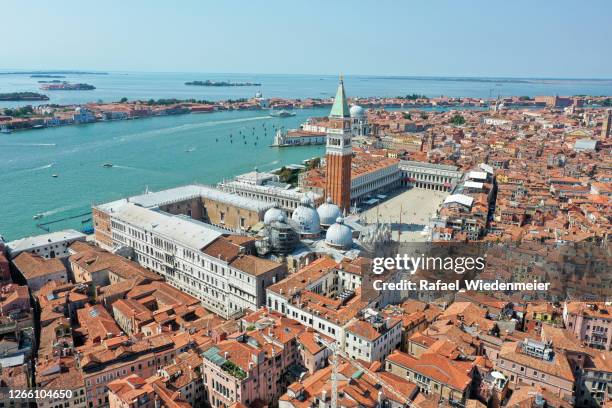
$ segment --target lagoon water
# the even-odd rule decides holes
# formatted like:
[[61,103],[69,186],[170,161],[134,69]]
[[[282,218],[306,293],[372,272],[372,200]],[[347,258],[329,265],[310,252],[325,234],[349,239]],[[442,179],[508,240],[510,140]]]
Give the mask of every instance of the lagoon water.
[[[294,127],[310,116],[327,114],[325,109],[300,110],[295,117],[283,119],[273,118],[263,112],[249,111],[183,115],[124,121],[119,121],[0,134],[0,183],[2,190],[0,197],[0,234],[10,239],[42,232],[35,224],[78,215],[89,211],[92,203],[100,203],[143,192],[147,188],[155,190],[193,182],[213,184],[223,179],[258,168],[264,172],[320,155],[324,147],[271,148],[274,126]],[[80,229],[81,223],[90,217],[84,216],[50,225],[51,230],[70,227]],[[44,218],[33,220],[34,214],[42,214]],[[106,163],[113,163],[113,168],[102,167]]]
[[[321,155],[323,146],[270,148],[275,126],[295,127],[309,117],[327,115],[327,109],[298,110],[295,117],[282,119],[269,117],[266,112],[251,111],[185,115],[42,129],[0,135],[0,233],[8,240],[44,232],[35,224],[76,217],[48,225],[51,230],[86,226],[91,205],[142,192],[147,188],[155,190],[193,182],[211,184],[258,167],[265,171]],[[250,97],[259,89],[268,97],[330,97],[337,87],[337,76],[291,75],[171,74],[141,73],[111,73],[107,75],[66,75],[68,81],[90,83],[98,88],[92,91],[49,91],[50,103],[69,104],[101,100],[116,101],[123,97],[131,99],[186,98],[213,100]],[[500,95],[579,94],[612,95],[612,80],[535,80],[348,76],[344,79],[349,96],[393,96],[417,93],[432,96],[442,95],[484,97]],[[4,75],[0,74],[0,92],[38,91],[38,79],[26,75]],[[186,86],[185,81],[206,79],[237,82],[249,81],[262,83],[262,87],[236,87],[222,88]],[[1,107],[25,105],[20,102],[2,102]],[[38,220],[32,220],[37,213],[44,216]],[[106,163],[113,163],[113,168],[102,167]]]
[[[331,75],[302,75],[155,73],[113,72],[106,75],[68,75],[60,81],[82,82],[94,85],[97,89],[89,91],[41,91],[39,81],[47,78],[32,78],[27,74],[3,74],[0,70],[0,93],[23,91],[42,92],[50,96],[50,101],[44,103],[72,104],[101,100],[106,102],[117,101],[123,97],[143,100],[165,98],[212,100],[245,98],[252,97],[258,89],[267,97],[305,98],[324,98],[333,96],[339,77]],[[435,97],[442,95],[454,97],[477,97],[553,95],[576,95],[580,94],[599,95],[612,95],[612,80],[580,79],[466,78],[438,77],[413,77],[405,76],[387,77],[356,75],[345,75],[345,83],[348,95],[363,97],[372,96],[390,97],[415,93]],[[261,87],[208,87],[183,85],[188,81],[208,79],[215,81],[245,82],[260,83]],[[0,102],[0,107],[24,105],[29,102]]]

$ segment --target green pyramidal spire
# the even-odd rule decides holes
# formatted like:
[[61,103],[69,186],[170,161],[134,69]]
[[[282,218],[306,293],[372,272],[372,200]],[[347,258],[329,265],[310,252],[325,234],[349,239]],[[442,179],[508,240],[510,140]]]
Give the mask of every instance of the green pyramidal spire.
[[343,83],[343,79],[341,75],[340,81],[331,111],[329,116],[335,118],[349,118],[350,116],[349,110]]

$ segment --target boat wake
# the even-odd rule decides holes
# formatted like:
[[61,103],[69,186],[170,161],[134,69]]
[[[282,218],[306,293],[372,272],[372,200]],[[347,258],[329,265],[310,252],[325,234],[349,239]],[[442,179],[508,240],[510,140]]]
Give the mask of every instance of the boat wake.
[[216,121],[207,122],[200,124],[203,125],[208,126],[212,126],[220,124],[225,124],[238,123],[254,121],[269,119],[270,119],[270,116],[259,116],[255,117],[245,118],[226,120]]
[[129,170],[138,170],[143,171],[146,169],[143,169],[131,166],[115,165],[111,166],[114,168]]
[[176,126],[145,131],[120,135],[112,138],[113,141],[123,143],[136,139],[180,133],[184,131],[213,127],[218,125],[239,123],[265,120],[271,118],[268,116],[258,116],[254,117],[223,120],[210,121],[199,123],[184,124]]
[[79,207],[71,206],[63,206],[61,207],[60,207],[45,211],[39,214],[42,216],[45,217],[68,211]]
[[32,168],[24,170],[27,171],[37,171],[46,169],[50,168],[54,166],[54,163],[49,163],[49,164]]
[[55,143],[13,143],[11,144],[0,144],[0,147],[54,147],[58,145]]

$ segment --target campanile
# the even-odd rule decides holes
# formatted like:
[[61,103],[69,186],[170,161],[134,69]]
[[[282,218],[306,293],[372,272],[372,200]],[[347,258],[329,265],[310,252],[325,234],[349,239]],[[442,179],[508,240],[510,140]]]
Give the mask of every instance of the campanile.
[[348,212],[350,208],[351,172],[352,149],[351,142],[351,130],[350,115],[344,88],[342,76],[341,78],[329,117],[329,124],[327,128],[326,157],[326,188],[325,193],[327,197],[331,198],[332,202],[340,207],[343,212]]

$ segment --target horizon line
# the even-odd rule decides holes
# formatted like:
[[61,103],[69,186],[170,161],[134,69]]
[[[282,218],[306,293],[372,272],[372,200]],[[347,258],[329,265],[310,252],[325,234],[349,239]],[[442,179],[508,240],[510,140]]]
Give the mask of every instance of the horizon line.
[[[320,73],[292,73],[270,72],[225,72],[203,71],[156,71],[134,70],[115,70],[93,69],[62,68],[38,69],[12,68],[0,68],[0,75],[5,74],[13,74],[18,75],[21,73],[26,74],[36,72],[67,72],[101,73],[128,74],[132,73],[149,74],[204,74],[219,75],[223,74],[232,75],[268,75],[291,76],[314,76],[339,77],[340,74]],[[417,79],[421,78],[430,79],[450,78],[463,79],[510,79],[533,80],[578,80],[611,81],[612,77],[573,77],[551,76],[531,76],[479,75],[428,74],[378,74],[356,73],[344,73],[344,77],[363,77],[386,78],[390,79],[397,78],[408,78]]]

